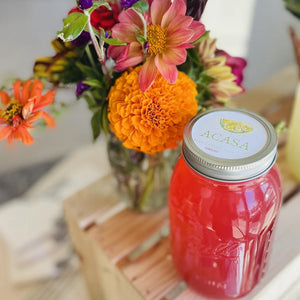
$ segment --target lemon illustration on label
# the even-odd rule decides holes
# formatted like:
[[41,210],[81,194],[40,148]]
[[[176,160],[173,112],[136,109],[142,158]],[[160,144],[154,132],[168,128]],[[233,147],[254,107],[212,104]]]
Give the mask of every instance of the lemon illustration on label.
[[225,119],[221,119],[220,122],[222,128],[230,132],[235,133],[248,133],[253,131],[253,127],[251,124],[240,121]]

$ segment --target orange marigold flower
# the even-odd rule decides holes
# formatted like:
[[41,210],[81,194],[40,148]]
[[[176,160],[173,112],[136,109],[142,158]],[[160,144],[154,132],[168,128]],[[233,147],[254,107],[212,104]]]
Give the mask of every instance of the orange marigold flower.
[[4,109],[0,109],[0,140],[1,140],[7,137],[10,144],[11,144],[13,139],[22,141],[24,144],[28,145],[33,142],[33,138],[27,130],[32,128],[35,121],[40,118],[43,118],[50,127],[54,127],[54,121],[51,116],[41,109],[42,108],[52,103],[55,95],[55,91],[48,91],[46,94],[42,95],[42,91],[43,85],[41,81],[37,79],[33,80],[30,79],[22,84],[20,80],[16,81],[13,86],[13,96],[11,97],[4,91],[0,91],[0,98],[2,103],[5,107]]
[[196,85],[192,79],[182,72],[178,72],[178,79],[175,84],[171,84],[158,73],[152,86],[144,93],[140,90],[139,83],[139,73],[142,67],[140,66],[123,73],[116,81],[109,93],[109,107],[108,118],[110,122],[111,129],[122,142],[125,147],[147,153],[152,154],[170,148],[176,148],[177,142],[182,141],[183,131],[186,124],[197,112],[197,102],[195,98],[197,94]]

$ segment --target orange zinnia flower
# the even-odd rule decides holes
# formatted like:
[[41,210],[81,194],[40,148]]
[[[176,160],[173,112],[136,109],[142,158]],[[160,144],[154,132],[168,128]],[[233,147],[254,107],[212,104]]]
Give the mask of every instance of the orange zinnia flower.
[[21,81],[19,80],[14,83],[13,88],[13,97],[10,97],[5,91],[0,91],[0,96],[2,104],[5,106],[5,109],[0,109],[0,140],[1,140],[7,137],[10,144],[11,144],[13,139],[17,140],[21,140],[24,144],[28,145],[33,142],[33,138],[27,130],[32,128],[35,121],[40,118],[43,118],[50,127],[54,127],[54,120],[51,116],[41,109],[42,108],[52,103],[55,95],[55,91],[48,91],[46,94],[42,95],[43,84],[39,79],[25,81],[21,91]]
[[171,84],[160,74],[158,74],[153,84],[144,94],[139,87],[139,74],[142,67],[139,66],[134,69],[124,73],[116,81],[109,94],[109,109],[108,118],[110,122],[111,129],[122,142],[125,147],[147,153],[152,154],[170,148],[175,148],[178,142],[182,140],[183,131],[186,124],[197,112],[197,102],[195,98],[197,94],[196,85],[192,79],[182,72],[178,72],[178,79],[175,84]]

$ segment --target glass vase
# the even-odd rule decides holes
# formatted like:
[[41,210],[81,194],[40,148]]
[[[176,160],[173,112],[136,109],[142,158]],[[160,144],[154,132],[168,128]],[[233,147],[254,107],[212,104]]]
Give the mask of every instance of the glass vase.
[[151,155],[125,148],[122,144],[120,140],[116,138],[113,134],[110,134],[107,145],[108,156],[111,167],[116,180],[121,199],[127,201],[128,205],[133,209],[142,212],[148,212],[156,210],[166,205],[167,203],[167,197],[170,179],[175,165],[180,154],[180,147],[173,149],[169,149]]

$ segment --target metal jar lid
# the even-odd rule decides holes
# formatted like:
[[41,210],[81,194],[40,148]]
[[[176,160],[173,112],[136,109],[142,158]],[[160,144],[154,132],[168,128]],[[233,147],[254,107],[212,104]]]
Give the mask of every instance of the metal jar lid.
[[272,167],[276,160],[277,154],[277,135],[272,125],[262,117],[255,113],[241,109],[225,108],[218,108],[209,110],[194,117],[187,125],[184,132],[182,151],[184,159],[195,171],[205,176],[219,181],[232,182],[237,182],[249,180],[258,177],[265,173]]

